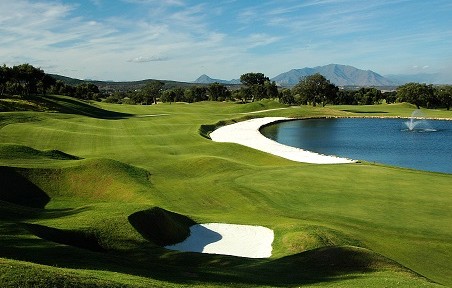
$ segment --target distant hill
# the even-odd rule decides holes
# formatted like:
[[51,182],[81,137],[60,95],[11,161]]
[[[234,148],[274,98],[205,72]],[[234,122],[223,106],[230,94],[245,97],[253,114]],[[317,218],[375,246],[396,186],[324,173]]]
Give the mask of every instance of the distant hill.
[[227,81],[229,80],[214,79],[204,74],[203,74],[194,81],[193,82],[193,83],[200,84],[209,84],[217,82],[218,83],[232,85],[241,84],[239,79],[234,79]]
[[416,74],[395,74],[385,75],[385,78],[389,79],[394,82],[401,85],[411,82],[419,83],[436,84],[447,84],[447,81],[444,81],[439,73],[420,73]]
[[298,83],[301,78],[318,73],[322,75],[337,86],[393,86],[398,84],[382,76],[381,75],[370,70],[362,70],[352,66],[335,64],[328,64],[330,65],[320,66],[312,68],[293,69],[287,72],[280,74],[270,80],[274,81],[281,86],[292,86]]
[[[83,80],[77,79],[55,74],[49,74],[57,80],[60,80],[69,85],[73,85],[74,86],[78,85],[82,83],[92,83],[98,86],[100,90],[109,91],[126,91],[140,89],[147,83],[151,81],[157,80],[158,79],[150,79],[135,81],[126,81],[120,82],[110,81],[88,80]],[[195,86],[195,83],[182,82],[167,80],[159,80],[165,83],[165,88],[169,88],[186,87]]]

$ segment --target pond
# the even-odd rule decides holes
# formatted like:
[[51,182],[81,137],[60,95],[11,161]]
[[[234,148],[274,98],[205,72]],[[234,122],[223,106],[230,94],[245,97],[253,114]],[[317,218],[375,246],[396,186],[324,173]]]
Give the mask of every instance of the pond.
[[312,119],[287,121],[263,127],[260,132],[265,136],[282,144],[300,148],[324,154],[397,166],[435,172],[452,173],[452,121],[438,120],[408,120],[404,119],[354,118],[333,118],[331,119]]

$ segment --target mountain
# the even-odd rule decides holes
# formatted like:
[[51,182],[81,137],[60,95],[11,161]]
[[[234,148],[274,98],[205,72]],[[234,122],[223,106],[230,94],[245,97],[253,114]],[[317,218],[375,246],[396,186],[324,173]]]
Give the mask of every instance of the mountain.
[[194,81],[193,82],[193,83],[202,84],[209,84],[217,82],[218,83],[232,85],[236,84],[240,84],[240,80],[236,79],[233,79],[229,81],[228,80],[214,79],[204,74],[203,74]]
[[443,84],[447,82],[448,81],[443,81],[440,74],[438,73],[431,74],[427,73],[419,73],[417,74],[395,74],[385,75],[385,78],[389,79],[394,82],[401,85],[404,84],[411,82],[419,83],[438,84]]
[[301,78],[318,73],[322,75],[332,83],[338,86],[393,86],[398,84],[372,71],[359,69],[352,66],[335,64],[330,64],[323,66],[318,66],[313,68],[293,69],[287,72],[280,74],[270,80],[274,81],[281,86],[292,86],[298,83]]

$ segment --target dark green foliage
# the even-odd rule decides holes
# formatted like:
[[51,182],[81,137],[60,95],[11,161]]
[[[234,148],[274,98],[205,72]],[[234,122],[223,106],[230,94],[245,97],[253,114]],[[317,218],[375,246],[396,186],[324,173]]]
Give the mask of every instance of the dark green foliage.
[[230,98],[231,93],[227,88],[225,85],[216,82],[211,84],[210,84],[208,88],[208,96],[210,101],[222,101],[226,100]]
[[334,98],[335,98],[338,91],[338,87],[333,84],[322,75],[318,73],[302,78],[298,84],[293,87],[292,92],[295,95],[299,94],[302,98],[302,103],[310,103],[314,106],[319,103],[322,103],[322,107],[329,103],[333,102]]
[[289,105],[296,104],[295,99],[292,94],[292,91],[289,89],[286,88],[279,92],[279,99],[280,103],[287,104]]
[[44,208],[49,201],[50,201],[50,197],[43,191],[38,187],[26,178],[20,174],[13,168],[0,166],[0,200],[9,202],[20,205],[36,208]]
[[258,100],[270,98],[274,98],[278,97],[278,90],[275,81],[271,82],[269,78],[262,73],[248,73],[241,75],[240,80],[242,84],[246,86],[246,88],[241,89],[240,93],[234,96],[242,101],[246,101],[250,99],[253,101]]
[[97,86],[91,83],[84,83],[77,85],[75,88],[75,93],[74,97],[85,100],[97,100],[100,92]]
[[447,108],[445,109],[450,110],[450,108],[452,105],[452,86],[448,85],[449,86],[441,86],[436,88],[435,90],[435,94],[441,106]]
[[163,102],[183,102],[185,101],[185,97],[184,95],[185,91],[183,88],[179,87],[175,88],[173,88],[163,91],[162,95],[160,99]]
[[49,93],[70,96],[86,100],[99,100],[101,96],[98,86],[90,82],[81,81],[75,82],[71,85],[66,83],[61,79],[56,79],[51,75],[46,73],[39,68],[36,68],[29,64],[21,64],[10,68],[4,65],[0,68],[0,96],[5,95],[3,94],[29,96],[34,95],[46,95],[48,91]]
[[0,68],[0,97],[4,94],[19,95],[26,96],[35,95],[39,93],[45,95],[52,85],[54,85],[56,81],[52,76],[45,74],[43,70],[36,68],[29,64],[21,64],[10,68],[4,65]]
[[247,73],[240,76],[240,81],[242,84],[250,87],[256,85],[264,85],[264,84],[266,81],[270,81],[271,80],[262,73]]
[[209,100],[208,99],[207,94],[207,88],[202,86],[196,86],[185,89],[184,96],[184,101],[190,103],[191,103]]
[[165,83],[161,81],[153,80],[148,83],[144,86],[142,90],[143,104],[149,105],[154,103],[155,104],[157,103],[157,99],[161,97]]
[[190,235],[189,227],[197,223],[196,222],[185,216],[157,207],[146,210],[137,212],[128,217],[130,223],[144,238],[158,245],[163,246],[175,244],[184,240]]
[[434,106],[435,103],[433,86],[431,85],[416,83],[408,83],[401,86],[397,88],[397,96],[400,102],[407,102],[415,105],[418,109],[422,106],[429,108]]

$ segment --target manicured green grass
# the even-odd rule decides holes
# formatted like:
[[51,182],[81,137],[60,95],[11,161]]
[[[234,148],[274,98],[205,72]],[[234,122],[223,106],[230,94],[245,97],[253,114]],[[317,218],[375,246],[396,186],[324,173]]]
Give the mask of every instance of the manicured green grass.
[[[0,282],[2,286],[43,287],[47,286],[116,287],[127,285],[132,287],[225,286],[302,286],[360,287],[367,286],[436,287],[436,283],[452,286],[451,264],[452,254],[452,201],[450,197],[451,175],[417,171],[367,163],[340,165],[313,165],[293,162],[234,144],[216,143],[206,138],[210,129],[218,123],[263,116],[307,117],[334,116],[410,116],[414,108],[406,104],[367,106],[288,107],[272,101],[244,104],[207,102],[191,104],[177,103],[139,106],[98,103],[91,105],[66,97],[48,96],[45,102],[58,112],[0,112],[0,166],[22,184],[17,186],[3,176],[0,199]],[[269,259],[254,259],[169,251],[159,246],[186,234],[187,225],[196,222],[224,222],[236,224],[264,225],[275,230],[273,256]],[[36,196],[40,192],[49,198],[43,205],[25,205],[21,198]],[[452,119],[452,112],[427,110],[425,116]]]

